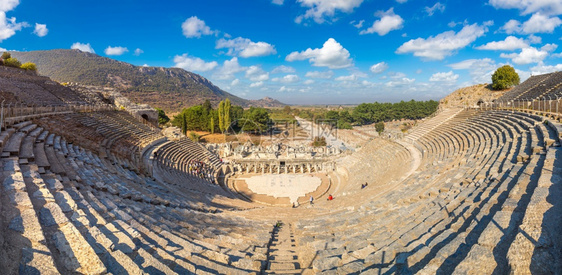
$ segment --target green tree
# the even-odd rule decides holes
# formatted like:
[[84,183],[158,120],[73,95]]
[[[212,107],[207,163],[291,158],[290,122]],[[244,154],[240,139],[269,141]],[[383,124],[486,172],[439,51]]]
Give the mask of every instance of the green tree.
[[161,125],[163,125],[169,122],[170,120],[170,118],[165,114],[164,110],[163,110],[159,108],[154,108],[157,110],[158,114],[158,123]]
[[385,127],[385,126],[384,122],[380,121],[382,122],[377,122],[375,125],[375,129],[379,134],[379,135],[384,131]]
[[207,112],[211,112],[209,111],[212,110],[212,106],[209,100],[207,99],[202,105],[203,109]]
[[519,84],[520,80],[519,76],[513,67],[508,65],[504,65],[496,70],[492,76],[492,88],[495,90],[501,90],[509,88]]
[[225,129],[225,124],[224,117],[225,107],[224,109],[225,102],[221,100],[218,106],[218,114],[219,126],[219,130],[224,133]]
[[11,67],[20,68],[22,64],[20,64],[22,63],[15,58],[11,58],[11,57],[4,60],[4,65],[7,66]]
[[211,116],[210,123],[210,128],[211,134],[214,134],[215,126],[214,118],[212,117]]
[[185,134],[187,133],[187,126],[188,128],[186,114],[184,113],[182,113],[181,118],[182,116],[181,129],[182,133]]
[[225,99],[224,108],[224,115],[223,113],[224,119],[223,117],[224,124],[224,128],[223,132],[227,130],[231,123],[231,112],[230,114],[231,108],[231,103],[229,99],[227,98]]
[[23,63],[20,67],[22,69],[34,71],[37,71],[37,68],[35,63],[29,62],[25,62],[27,63]]
[[199,142],[201,136],[194,132],[190,132],[188,136],[193,142]]
[[3,60],[7,60],[5,59],[11,58],[11,54],[8,52],[4,52],[1,57]]

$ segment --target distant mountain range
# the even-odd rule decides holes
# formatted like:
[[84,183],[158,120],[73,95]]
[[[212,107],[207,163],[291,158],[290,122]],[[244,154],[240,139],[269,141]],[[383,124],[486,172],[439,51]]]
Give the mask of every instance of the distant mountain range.
[[181,111],[181,109],[200,104],[209,99],[215,105],[225,98],[229,98],[233,104],[245,107],[253,106],[266,107],[281,107],[286,105],[276,100],[268,97],[258,100],[247,100],[231,94],[214,85],[207,79],[197,74],[178,68],[148,67],[137,66],[97,55],[77,50],[50,50],[46,51],[12,52],[12,56],[23,62],[31,62],[36,63],[39,73],[59,82],[74,82],[86,85],[104,86],[116,88],[132,101],[137,103],[148,104],[154,107],[158,107],[172,113]]

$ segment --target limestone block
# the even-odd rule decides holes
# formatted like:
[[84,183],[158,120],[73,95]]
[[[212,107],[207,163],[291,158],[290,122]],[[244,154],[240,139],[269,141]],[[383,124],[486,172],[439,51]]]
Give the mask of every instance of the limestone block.
[[313,264],[313,268],[318,271],[330,270],[331,269],[335,268],[340,265],[339,264],[341,259],[338,257],[330,257],[326,258],[318,258],[314,260]]
[[39,216],[41,224],[48,227],[50,226],[59,225],[63,224],[68,222],[68,220],[60,208],[57,204],[53,202],[48,202],[50,203],[45,204],[44,207],[39,210]]

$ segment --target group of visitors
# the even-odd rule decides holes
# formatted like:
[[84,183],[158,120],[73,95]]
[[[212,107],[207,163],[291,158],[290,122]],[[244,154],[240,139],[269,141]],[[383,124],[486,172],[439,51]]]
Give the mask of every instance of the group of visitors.
[[190,160],[188,164],[188,170],[190,174],[200,178],[209,180],[213,180],[212,170],[208,168],[206,164],[203,162],[195,160]]

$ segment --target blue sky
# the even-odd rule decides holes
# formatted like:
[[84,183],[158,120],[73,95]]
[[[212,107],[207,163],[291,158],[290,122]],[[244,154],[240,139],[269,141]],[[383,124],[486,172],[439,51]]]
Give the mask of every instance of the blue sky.
[[179,67],[200,74],[230,93],[249,99],[257,99],[269,96],[291,104],[326,104],[439,99],[460,87],[481,83],[488,83],[495,68],[505,64],[514,66],[523,80],[531,75],[562,70],[562,49],[557,48],[562,38],[562,0],[498,0],[476,1],[446,0],[215,0],[134,1],[0,0],[0,48],[21,51],[76,48],[137,65]]

